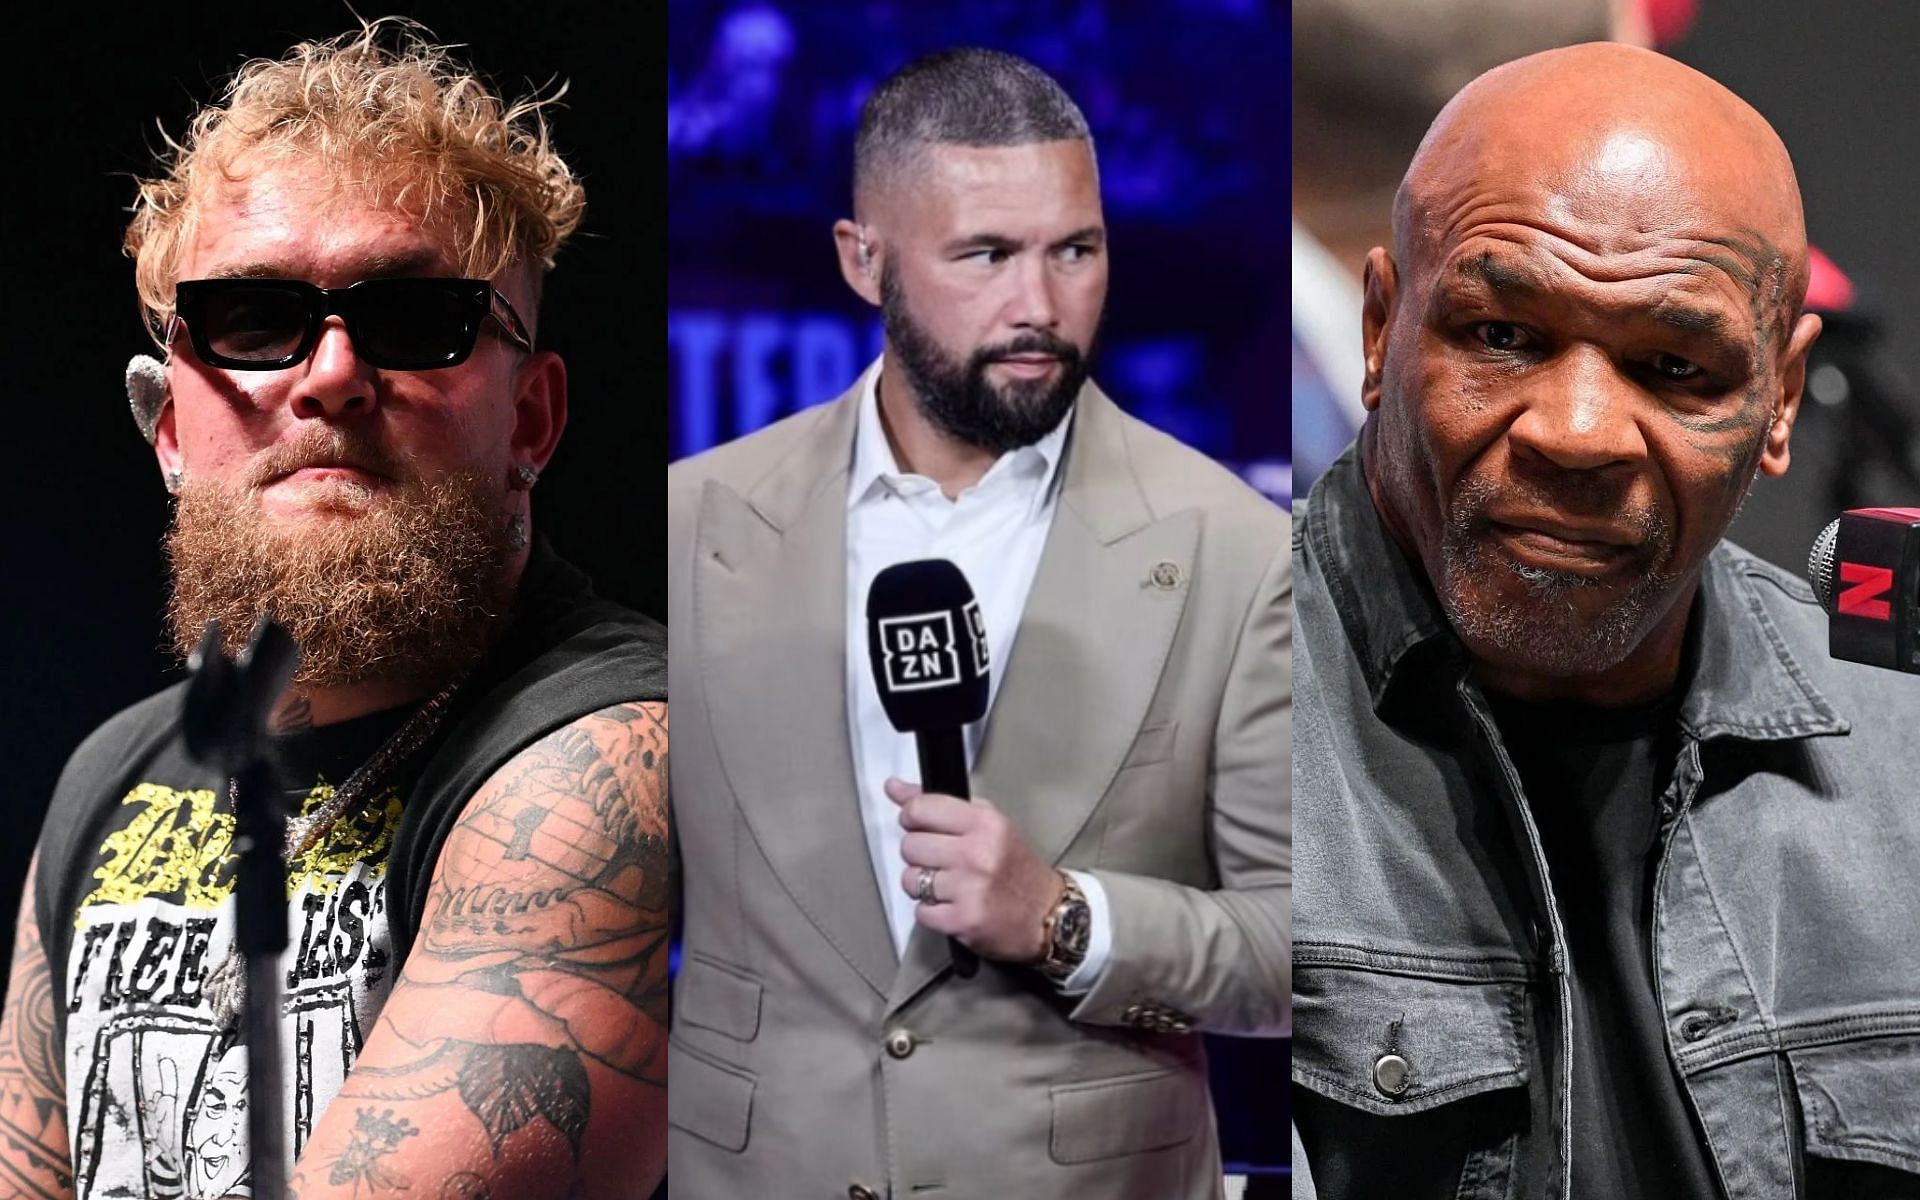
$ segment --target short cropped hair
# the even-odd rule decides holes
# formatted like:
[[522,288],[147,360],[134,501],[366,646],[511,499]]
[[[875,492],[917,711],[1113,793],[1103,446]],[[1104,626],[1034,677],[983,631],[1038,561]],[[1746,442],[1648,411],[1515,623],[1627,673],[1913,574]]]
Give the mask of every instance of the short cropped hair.
[[[511,265],[526,265],[536,291],[559,248],[582,222],[585,191],[552,144],[543,111],[565,92],[504,102],[479,76],[423,37],[423,27],[390,17],[328,40],[298,44],[279,60],[249,60],[230,80],[220,102],[199,109],[179,142],[168,137],[157,178],[141,179],[123,249],[134,258],[141,307],[156,341],[172,310],[175,275],[195,233],[200,205],[212,187],[281,162],[316,159],[326,163],[336,188],[406,214],[445,235],[464,275],[490,279]],[[382,43],[388,28],[399,32],[392,49]]]
[[999,147],[1065,140],[1093,141],[1084,114],[1058,83],[1044,71],[1016,55],[984,48],[959,48],[934,53],[911,62],[881,83],[864,105],[854,148],[854,193],[857,204],[928,145]]

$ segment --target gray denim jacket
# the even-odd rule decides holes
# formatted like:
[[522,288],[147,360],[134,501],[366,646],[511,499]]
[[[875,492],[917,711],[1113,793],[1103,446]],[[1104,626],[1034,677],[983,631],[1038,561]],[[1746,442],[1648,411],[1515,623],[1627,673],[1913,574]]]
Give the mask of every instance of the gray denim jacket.
[[[1383,528],[1351,449],[1294,512],[1296,742],[1294,762],[1296,832],[1293,1072],[1298,1130],[1322,1199],[1566,1197],[1571,1096],[1593,1082],[1569,1077],[1568,993],[1559,909],[1583,898],[1555,895],[1517,774],[1426,577]],[[1804,582],[1725,543],[1708,557],[1690,631],[1679,760],[1666,794],[1653,909],[1654,974],[1670,1052],[1729,1200],[1920,1195],[1920,679],[1830,659],[1824,617]]]

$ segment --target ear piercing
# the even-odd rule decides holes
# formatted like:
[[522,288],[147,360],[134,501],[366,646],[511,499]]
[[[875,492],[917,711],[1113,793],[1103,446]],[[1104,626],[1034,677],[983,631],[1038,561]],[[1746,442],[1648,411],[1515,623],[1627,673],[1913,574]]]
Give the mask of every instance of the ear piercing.
[[514,481],[519,490],[531,490],[538,480],[539,472],[529,465],[521,464],[514,469]]
[[179,468],[171,468],[166,471],[164,479],[166,490],[171,494],[177,495],[182,489],[184,482],[184,471]]

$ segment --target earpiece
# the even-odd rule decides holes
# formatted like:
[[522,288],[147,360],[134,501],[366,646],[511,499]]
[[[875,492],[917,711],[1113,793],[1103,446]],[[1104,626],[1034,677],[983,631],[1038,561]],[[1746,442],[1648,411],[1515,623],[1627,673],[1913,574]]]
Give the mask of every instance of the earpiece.
[[169,397],[169,387],[164,364],[151,356],[140,354],[132,357],[124,374],[130,410],[142,435],[149,444],[154,443],[159,416]]

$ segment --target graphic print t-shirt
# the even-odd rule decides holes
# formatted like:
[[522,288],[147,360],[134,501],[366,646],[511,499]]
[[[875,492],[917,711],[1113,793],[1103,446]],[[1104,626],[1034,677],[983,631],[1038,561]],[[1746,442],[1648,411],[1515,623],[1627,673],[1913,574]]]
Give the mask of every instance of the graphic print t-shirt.
[[[225,778],[189,760],[177,733],[184,686],[176,686],[115,715],[74,752],[55,792],[38,848],[37,916],[61,1001],[54,1014],[68,1069],[67,1115],[77,1200],[112,1197],[194,1200],[253,1194],[247,1174],[245,1052],[236,1045],[242,964],[231,958],[234,821]],[[594,594],[589,579],[536,538],[508,629],[458,692],[439,731],[353,821],[342,824],[287,868],[289,943],[282,965],[286,1147],[293,1162],[342,1083],[388,994],[413,937],[440,849],[470,796],[515,754],[553,730],[613,704],[666,699],[666,632],[660,624]],[[272,739],[269,750],[296,813],[313,811],[412,712],[410,708]]]
[[[99,848],[81,878],[94,886],[80,899],[66,954],[68,1112],[78,1196],[198,1200],[248,1194],[246,1049],[238,1043],[243,965],[233,953],[234,814],[226,780],[187,758],[178,736],[165,736],[133,774],[132,784],[88,839]],[[391,987],[394,958],[387,917],[387,858],[403,809],[404,776],[383,781],[370,802],[286,866],[290,933],[281,982],[288,1019],[282,1025],[288,1152],[295,1156],[341,1085]],[[268,738],[268,755],[292,812],[310,815],[397,726],[410,709]]]

